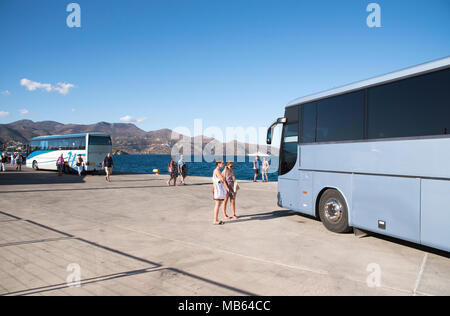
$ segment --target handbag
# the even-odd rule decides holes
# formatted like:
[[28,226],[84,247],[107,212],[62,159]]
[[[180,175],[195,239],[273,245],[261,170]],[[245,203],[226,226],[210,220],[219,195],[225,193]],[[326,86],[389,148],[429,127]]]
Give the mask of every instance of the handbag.
[[213,180],[213,198],[216,200],[224,200],[227,193],[224,184],[219,181],[220,180],[214,177]]
[[238,185],[237,179],[234,183],[234,187],[233,190],[236,194],[237,192],[240,188],[239,183]]

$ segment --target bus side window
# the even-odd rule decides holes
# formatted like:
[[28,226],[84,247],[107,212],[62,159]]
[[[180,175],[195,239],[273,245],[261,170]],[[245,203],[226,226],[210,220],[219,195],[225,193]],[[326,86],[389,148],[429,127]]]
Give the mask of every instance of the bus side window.
[[301,127],[300,125],[301,133],[301,143],[314,143],[316,140],[316,131],[317,109],[317,103],[316,102],[312,103],[301,105]]
[[41,150],[48,150],[48,141],[42,141],[41,140],[40,145]]

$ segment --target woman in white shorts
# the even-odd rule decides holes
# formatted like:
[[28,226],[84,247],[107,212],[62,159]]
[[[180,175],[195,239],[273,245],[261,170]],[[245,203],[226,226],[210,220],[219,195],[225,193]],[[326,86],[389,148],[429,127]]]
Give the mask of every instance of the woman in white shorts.
[[268,182],[268,170],[270,166],[270,165],[267,159],[264,156],[261,169],[262,171],[262,181],[264,182]]

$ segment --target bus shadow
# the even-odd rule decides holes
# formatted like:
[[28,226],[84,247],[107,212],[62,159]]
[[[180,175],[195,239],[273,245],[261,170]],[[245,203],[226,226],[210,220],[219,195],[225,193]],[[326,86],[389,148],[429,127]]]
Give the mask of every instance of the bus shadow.
[[441,250],[422,245],[392,237],[376,233],[363,230],[360,230],[365,234],[362,236],[357,238],[365,239],[366,238],[375,238],[383,240],[392,243],[415,249],[421,251],[433,254],[439,256],[447,258],[450,258],[450,252],[448,252]]
[[90,175],[84,175],[81,177],[76,174],[64,174],[59,177],[57,172],[33,171],[21,171],[9,170],[0,174],[0,185],[9,185],[7,186],[16,185],[25,185],[48,184],[64,184],[83,183],[85,182],[84,178]]

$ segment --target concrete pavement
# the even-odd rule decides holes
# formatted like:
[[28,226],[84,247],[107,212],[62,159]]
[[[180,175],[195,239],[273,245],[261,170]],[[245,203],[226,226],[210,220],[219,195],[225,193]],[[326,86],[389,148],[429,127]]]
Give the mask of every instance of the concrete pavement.
[[237,201],[239,220],[226,222],[223,226],[212,226],[213,215],[212,187],[210,178],[190,177],[187,186],[166,187],[167,176],[143,175],[114,175],[112,183],[107,183],[102,176],[87,176],[82,179],[74,175],[59,177],[54,173],[25,170],[21,173],[10,171],[0,174],[0,295],[450,295],[450,262],[448,254],[377,236],[358,238],[351,234],[339,235],[327,231],[320,222],[280,208],[276,205],[277,183],[241,183]]

